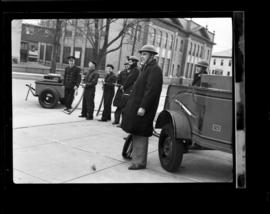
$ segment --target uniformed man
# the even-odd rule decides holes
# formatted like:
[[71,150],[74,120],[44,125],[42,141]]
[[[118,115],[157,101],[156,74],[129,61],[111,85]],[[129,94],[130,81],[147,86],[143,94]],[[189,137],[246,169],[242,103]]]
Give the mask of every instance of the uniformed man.
[[85,76],[83,85],[84,91],[84,99],[83,97],[84,104],[85,112],[81,111],[86,115],[80,115],[81,117],[86,116],[87,121],[88,120],[92,120],[93,119],[94,105],[95,90],[97,82],[98,82],[99,74],[95,69],[96,65],[97,64],[93,61],[90,61],[88,65],[89,66],[89,70]]
[[196,66],[196,71],[194,75],[194,80],[193,78],[192,86],[200,86],[201,84],[201,75],[203,74],[207,74],[207,70],[206,72],[208,65],[208,63],[203,61],[199,62],[198,62]]
[[104,79],[103,90],[104,102],[104,106],[103,110],[102,117],[99,121],[103,121],[105,122],[111,120],[111,108],[112,102],[114,95],[115,91],[114,87],[116,82],[116,76],[113,71],[114,67],[113,65],[109,64],[107,64],[105,69],[106,75]]
[[137,64],[139,60],[136,56],[132,56],[128,57],[128,62],[124,64],[128,67],[119,74],[117,82],[119,84],[118,88],[119,87],[114,100],[114,104],[117,108],[115,112],[115,119],[113,123],[114,124],[119,124],[120,118],[122,111],[126,104],[130,93],[131,93],[132,87],[137,78],[139,74],[139,69],[137,65]]
[[75,65],[75,57],[73,56],[69,56],[68,58],[69,62],[69,66],[65,68],[64,76],[64,80],[63,85],[65,86],[65,90],[64,99],[65,107],[64,111],[70,111],[72,107],[72,103],[74,99],[74,94],[75,92],[78,88],[80,84],[81,80],[80,68],[76,66]]

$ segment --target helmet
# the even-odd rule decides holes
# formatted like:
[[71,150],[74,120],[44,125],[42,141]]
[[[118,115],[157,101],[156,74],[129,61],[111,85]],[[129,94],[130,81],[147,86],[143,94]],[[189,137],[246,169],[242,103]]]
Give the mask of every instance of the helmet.
[[153,45],[144,45],[139,51],[139,53],[144,52],[149,52],[155,54],[155,55],[158,54],[158,53]]
[[139,61],[139,59],[135,56],[129,56],[128,60]]
[[197,63],[197,66],[206,67],[208,67],[209,64],[205,61],[201,61]]

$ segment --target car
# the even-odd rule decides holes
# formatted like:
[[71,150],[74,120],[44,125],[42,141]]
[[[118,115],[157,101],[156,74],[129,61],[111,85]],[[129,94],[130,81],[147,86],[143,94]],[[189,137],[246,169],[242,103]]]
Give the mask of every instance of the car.
[[192,145],[197,145],[203,148],[218,150],[230,153],[232,153],[233,131],[234,126],[233,113],[232,77],[226,76],[202,74],[201,78],[201,82],[199,86],[184,85],[178,84],[171,84],[168,86],[164,109],[158,115],[155,126],[156,129],[161,129],[159,136],[158,149],[161,166],[166,170],[170,172],[174,172],[178,170],[181,165],[183,157],[187,150]]

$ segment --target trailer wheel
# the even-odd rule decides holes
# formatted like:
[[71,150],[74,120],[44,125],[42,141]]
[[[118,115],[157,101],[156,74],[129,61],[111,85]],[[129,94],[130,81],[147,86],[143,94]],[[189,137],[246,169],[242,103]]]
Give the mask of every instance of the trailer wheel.
[[174,135],[173,126],[172,124],[166,124],[162,129],[160,135],[158,148],[159,154],[159,159],[162,167],[166,170],[170,172],[174,172],[178,170],[181,164],[183,156],[183,154],[185,150],[183,143],[176,139]]
[[40,105],[44,108],[52,108],[56,106],[59,100],[59,96],[58,92],[54,89],[48,89],[50,88],[43,90],[39,95],[39,101]]

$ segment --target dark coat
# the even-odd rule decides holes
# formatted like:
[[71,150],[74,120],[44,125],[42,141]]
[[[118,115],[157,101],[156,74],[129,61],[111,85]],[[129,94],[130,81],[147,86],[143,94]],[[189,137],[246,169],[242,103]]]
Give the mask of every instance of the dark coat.
[[207,74],[207,72],[206,71],[202,71],[198,73],[196,73],[194,74],[194,78],[192,84],[192,86],[200,86],[201,84],[201,75],[203,74]]
[[119,73],[117,80],[117,84],[123,86],[123,91],[119,86],[114,99],[113,104],[115,106],[121,108],[125,106],[128,98],[128,95],[126,94],[130,94],[133,86],[139,74],[139,69],[136,65],[129,70],[124,70]]
[[93,70],[94,71],[89,71],[85,76],[84,81],[85,85],[85,89],[91,88],[95,87],[98,81],[99,75],[99,73],[97,71]]
[[[126,106],[123,111],[123,115],[122,119],[121,128],[128,133],[136,135],[148,137],[152,136],[153,130],[153,121],[158,107],[161,91],[162,91],[163,77],[161,68],[157,64],[156,60],[153,60],[147,64],[143,67],[141,72],[134,85]],[[144,116],[138,116],[137,112],[140,107],[144,108],[146,112]]]
[[81,76],[80,71],[81,71],[79,67],[73,66],[72,68],[68,67],[65,68],[64,79],[63,83],[66,88],[74,88],[75,84],[78,88],[81,81]]

